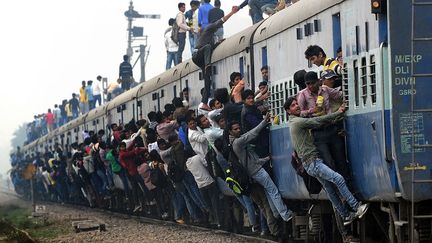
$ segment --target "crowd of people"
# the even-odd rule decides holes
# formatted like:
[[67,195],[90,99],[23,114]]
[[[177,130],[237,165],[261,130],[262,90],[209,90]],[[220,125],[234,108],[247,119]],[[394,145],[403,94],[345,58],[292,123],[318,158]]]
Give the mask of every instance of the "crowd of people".
[[[196,53],[200,47],[198,40],[208,27],[212,24],[223,18],[225,14],[221,7],[221,0],[214,0],[213,6],[210,0],[205,0],[201,1],[193,0],[189,3],[190,9],[186,11],[186,4],[182,2],[178,3],[178,12],[175,18],[170,18],[168,22],[169,27],[165,30],[164,35],[165,44],[167,56],[166,70],[182,62],[183,58],[183,53],[186,43],[186,35],[188,35],[190,49],[192,57]],[[236,12],[249,5],[249,11],[253,24],[257,23],[263,19],[263,13],[270,16],[299,0],[244,0],[239,6],[235,6]],[[224,30],[221,23],[211,32],[212,43],[221,43],[224,39]]]
[[[155,216],[182,224],[186,221],[239,232],[243,230],[243,212],[247,215],[250,231],[281,238],[281,226],[293,218],[294,212],[285,203],[274,181],[268,126],[271,122],[269,80],[269,68],[265,65],[261,69],[262,79],[256,92],[248,88],[239,72],[233,72],[230,76],[229,88],[217,88],[206,104],[202,102],[196,111],[189,109],[187,94],[173,99],[171,104],[166,104],[163,112],[148,112],[148,120],[131,121],[127,124],[110,124],[111,130],[85,131],[81,134],[84,142],[80,144],[57,144],[52,147],[47,147],[45,152],[14,159],[16,164],[32,164],[37,168],[36,179],[37,195],[42,198],[62,202],[87,200],[90,205],[111,206],[117,202],[113,199],[120,192],[123,196],[119,205],[126,205],[126,209],[136,213],[151,214],[152,208],[156,208]],[[321,47],[314,45],[307,48],[305,58],[324,70],[319,74],[313,71],[300,70],[294,74],[294,81],[301,89],[295,97],[288,98],[283,107],[288,114],[292,145],[294,149],[292,164],[297,171],[314,178],[321,184],[334,208],[340,232],[345,240],[351,240],[352,236],[345,226],[357,218],[362,217],[368,208],[368,204],[363,204],[352,195],[349,171],[346,161],[342,120],[346,109],[341,88],[342,58],[333,59],[327,56]]]

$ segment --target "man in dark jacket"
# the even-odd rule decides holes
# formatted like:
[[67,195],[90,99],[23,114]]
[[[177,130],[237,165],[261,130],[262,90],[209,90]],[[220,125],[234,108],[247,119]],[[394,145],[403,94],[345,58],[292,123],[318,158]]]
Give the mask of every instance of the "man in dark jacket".
[[133,73],[131,64],[129,62],[129,57],[128,55],[124,55],[123,58],[124,61],[120,64],[119,69],[119,79],[123,80],[122,81],[121,84],[121,88],[124,90],[129,90],[133,81]]
[[197,41],[192,59],[195,64],[202,69],[202,71],[204,78],[205,84],[201,102],[204,104],[203,109],[210,110],[207,104],[210,93],[211,81],[210,77],[211,73],[211,66],[210,68],[212,51],[216,47],[218,43],[214,43],[214,35],[217,30],[234,14],[238,11],[238,7],[233,5],[231,12],[222,18],[215,22],[210,24],[202,31],[198,40]]
[[239,122],[233,121],[228,125],[229,135],[229,139],[233,149],[239,161],[243,166],[250,177],[264,187],[269,203],[274,205],[275,208],[273,212],[275,215],[279,214],[282,218],[286,222],[292,219],[293,214],[292,211],[287,208],[282,199],[278,189],[266,171],[262,167],[270,158],[268,157],[260,159],[254,151],[249,145],[249,143],[258,137],[260,131],[266,127],[270,120],[270,114],[267,112],[266,118],[253,129],[241,135],[241,128]]

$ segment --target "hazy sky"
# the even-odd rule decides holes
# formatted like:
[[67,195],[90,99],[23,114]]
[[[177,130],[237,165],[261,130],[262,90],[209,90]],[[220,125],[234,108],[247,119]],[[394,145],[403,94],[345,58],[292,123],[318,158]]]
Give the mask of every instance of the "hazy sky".
[[[95,80],[97,75],[107,77],[109,82],[118,78],[118,67],[127,48],[127,22],[124,13],[128,8],[130,0],[20,0],[18,1],[0,1],[0,30],[1,34],[0,49],[0,63],[2,86],[0,90],[0,109],[2,113],[0,133],[0,172],[4,173],[10,169],[9,154],[11,149],[10,140],[15,129],[24,122],[30,122],[35,114],[43,113],[66,98],[70,98],[73,92],[78,93],[82,80]],[[134,0],[135,10],[142,14],[160,14],[162,19],[137,19],[133,25],[144,27],[144,34],[149,35],[148,45],[150,49],[145,75],[148,79],[164,71],[166,56],[163,40],[163,34],[167,26],[168,19],[175,16],[178,11],[177,6],[179,1],[173,0],[152,1],[148,0]],[[252,24],[245,7],[224,25],[226,38]],[[241,3],[241,0],[221,0],[223,9],[226,13],[230,11],[232,5]],[[139,64],[134,70],[134,75],[138,81],[140,76]],[[184,59],[191,58],[188,47],[183,54]],[[184,1],[189,9],[189,1]],[[138,57],[135,53],[133,61]]]

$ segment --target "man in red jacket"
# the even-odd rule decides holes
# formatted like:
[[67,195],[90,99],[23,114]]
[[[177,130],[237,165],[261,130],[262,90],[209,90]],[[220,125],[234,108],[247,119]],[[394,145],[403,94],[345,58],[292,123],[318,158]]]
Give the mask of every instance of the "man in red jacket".
[[135,161],[140,158],[140,155],[144,155],[146,148],[133,148],[134,143],[130,144],[128,149],[125,142],[121,142],[119,148],[119,159],[121,166],[127,170],[128,177],[131,183],[132,187],[132,191],[135,205],[134,212],[142,209],[142,203],[144,199],[147,203],[147,199],[148,191],[141,176],[138,174],[136,162]]

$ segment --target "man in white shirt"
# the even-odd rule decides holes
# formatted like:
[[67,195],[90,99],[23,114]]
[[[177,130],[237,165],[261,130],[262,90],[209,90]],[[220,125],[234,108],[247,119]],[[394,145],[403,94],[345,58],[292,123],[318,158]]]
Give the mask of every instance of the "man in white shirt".
[[186,34],[187,31],[193,31],[193,28],[188,26],[186,23],[184,14],[186,7],[185,8],[185,3],[180,2],[178,5],[179,12],[176,17],[176,22],[179,28],[178,35],[178,48],[177,57],[178,63],[182,63],[182,54],[184,50],[185,46]]
[[166,70],[170,69],[173,62],[174,66],[178,64],[177,51],[178,53],[179,46],[172,40],[171,36],[172,30],[172,26],[176,20],[172,18],[170,18],[168,24],[169,22],[169,27],[165,32],[164,39],[165,37],[165,45],[167,53]]
[[98,106],[101,106],[102,103],[101,98],[101,89],[100,85],[102,78],[99,74],[96,79],[97,79],[97,83],[96,81],[92,86],[93,90],[93,100],[94,104],[93,107],[96,107],[96,103],[98,103]]
[[202,158],[205,159],[205,157],[208,151],[208,141],[204,133],[203,132],[198,130],[196,121],[193,117],[189,117],[187,121],[188,129],[188,138],[194,152]]

